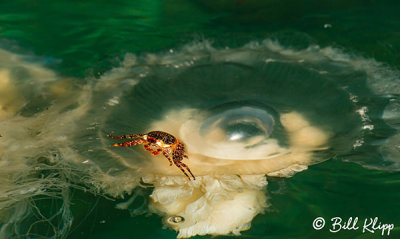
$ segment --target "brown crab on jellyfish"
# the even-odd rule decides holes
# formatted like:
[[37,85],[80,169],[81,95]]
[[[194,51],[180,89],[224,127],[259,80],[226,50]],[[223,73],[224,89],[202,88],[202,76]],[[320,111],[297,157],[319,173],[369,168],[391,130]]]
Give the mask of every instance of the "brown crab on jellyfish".
[[[152,152],[153,155],[157,155],[161,153],[168,159],[171,167],[173,162],[183,173],[190,181],[191,179],[186,172],[187,171],[195,181],[195,177],[189,168],[186,164],[182,162],[183,158],[189,158],[185,153],[185,148],[184,144],[177,139],[172,135],[168,133],[161,131],[152,131],[146,134],[121,135],[123,136],[106,135],[109,137],[115,139],[135,139],[133,140],[114,144],[111,146],[118,147],[128,147],[140,144],[143,144],[146,150]],[[157,149],[154,150],[150,147],[154,147]],[[171,161],[170,155],[172,155],[172,159]]]

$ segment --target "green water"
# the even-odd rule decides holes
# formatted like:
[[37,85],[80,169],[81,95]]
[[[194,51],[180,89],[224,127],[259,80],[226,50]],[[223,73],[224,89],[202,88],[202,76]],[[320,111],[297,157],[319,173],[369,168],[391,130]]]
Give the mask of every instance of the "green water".
[[[398,71],[400,67],[400,3],[396,1],[291,1],[224,0],[172,1],[149,0],[111,1],[17,1],[0,2],[0,47],[7,50],[37,56],[45,66],[65,77],[75,77],[77,86],[89,78],[97,78],[119,65],[127,52],[140,56],[149,53],[159,54],[171,50],[177,51],[185,45],[194,42],[208,40],[217,48],[238,48],[252,41],[261,41],[265,39],[276,39],[283,45],[301,49],[313,44],[341,49],[348,54],[375,60]],[[318,217],[325,217],[328,227],[330,218],[338,216],[345,220],[350,217],[363,219],[378,217],[380,222],[395,224],[389,238],[400,238],[400,180],[399,167],[392,167],[382,157],[376,144],[396,134],[396,130],[380,119],[388,100],[399,100],[399,91],[373,93],[366,85],[367,77],[361,73],[357,72],[346,76],[358,78],[351,83],[337,83],[338,79],[332,76],[327,84],[310,88],[316,98],[301,97],[279,102],[277,95],[296,95],[296,88],[284,88],[281,92],[273,91],[269,92],[272,97],[264,101],[279,105],[283,112],[286,103],[291,107],[300,100],[298,108],[312,116],[317,109],[323,116],[311,118],[317,125],[329,128],[339,128],[337,140],[330,143],[335,146],[327,161],[314,165],[290,178],[268,178],[267,194],[271,205],[264,214],[259,215],[253,220],[251,229],[242,233],[239,238],[382,238],[380,232],[364,233],[360,230],[331,233],[325,228],[319,231],[312,229],[313,220]],[[71,207],[74,219],[68,238],[176,238],[176,232],[163,227],[161,217],[155,214],[130,216],[129,211],[113,209],[121,199],[109,200],[72,188]],[[172,87],[185,88],[185,75],[196,80],[205,75],[208,79],[216,76],[206,72],[223,72],[225,68],[206,68],[205,73],[179,73],[173,86],[163,81],[162,76],[168,77],[168,71],[154,67],[156,72],[128,92],[122,102],[132,103],[132,107],[122,104],[112,111],[120,113],[107,121],[105,132],[113,130],[113,122],[120,122],[127,116],[143,114],[144,119],[154,119],[160,117],[160,112],[145,112],[149,107],[168,108],[194,97],[191,106],[207,108],[225,101],[230,95],[219,95],[211,99],[201,93],[211,88],[215,89],[231,87],[240,89],[240,82],[216,81],[194,83],[184,93]],[[369,105],[376,131],[365,135],[366,144],[360,151],[352,151],[352,142],[347,140],[360,132],[349,132],[362,123],[354,122],[353,108],[339,89],[344,85],[360,96],[360,101]],[[47,199],[41,207],[50,214],[59,202],[55,199]],[[296,72],[286,77],[309,74],[316,85],[319,78],[290,66],[288,71]],[[163,92],[146,92],[152,79],[158,82]],[[163,103],[135,105],[137,98],[147,103],[158,96],[163,98]],[[34,230],[38,235],[52,235],[44,225]],[[255,99],[261,95],[256,85],[252,91]],[[307,96],[308,88],[299,83],[298,87],[305,91],[300,95]],[[240,92],[230,88],[229,93],[241,98]],[[278,73],[260,70],[266,74],[283,76]],[[127,123],[121,123],[115,127],[123,129]],[[333,107],[324,112],[327,105]],[[233,72],[240,71],[233,66]],[[309,106],[315,103],[316,108]],[[33,236],[26,238],[41,238]]]

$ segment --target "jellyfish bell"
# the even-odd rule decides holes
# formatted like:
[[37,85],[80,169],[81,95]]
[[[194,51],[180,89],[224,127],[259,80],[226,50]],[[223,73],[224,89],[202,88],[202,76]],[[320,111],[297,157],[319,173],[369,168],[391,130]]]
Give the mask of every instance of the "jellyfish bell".
[[[330,120],[337,112],[330,110],[330,105],[348,95],[323,75],[294,63],[292,56],[284,57],[266,52],[241,50],[224,50],[222,55],[211,53],[210,62],[206,60],[186,66],[178,64],[180,55],[176,56],[171,64],[172,55],[164,65],[161,58],[156,66],[125,95],[112,111],[125,113],[115,115],[109,126],[119,128],[130,128],[124,123],[128,117],[136,120],[134,126],[141,130],[131,133],[144,133],[154,131],[163,131],[172,135],[185,144],[188,158],[183,160],[197,178],[188,182],[177,167],[170,167],[168,161],[162,155],[154,156],[143,153],[143,161],[139,163],[133,157],[118,150],[119,159],[122,164],[140,173],[144,182],[155,186],[151,196],[150,210],[164,216],[166,225],[178,231],[178,237],[190,237],[196,235],[238,233],[242,230],[248,229],[253,218],[268,206],[265,190],[267,184],[266,176],[287,177],[304,170],[310,165],[328,159],[315,156],[315,151],[323,151],[329,148],[334,132],[343,128],[343,122],[335,122],[339,127],[334,127]],[[344,102],[344,106],[337,110],[350,118],[349,124],[355,122],[350,102]],[[185,221],[176,222],[170,218],[182,217]],[[274,62],[261,60],[267,57],[275,57]],[[252,84],[244,84],[244,79],[251,79]],[[137,152],[140,150],[130,149],[128,153]],[[230,208],[236,208],[229,217]],[[189,52],[188,55],[196,55],[198,52]],[[324,128],[322,122],[330,122]],[[238,55],[238,51],[247,53]],[[315,106],[311,111],[309,105]]]

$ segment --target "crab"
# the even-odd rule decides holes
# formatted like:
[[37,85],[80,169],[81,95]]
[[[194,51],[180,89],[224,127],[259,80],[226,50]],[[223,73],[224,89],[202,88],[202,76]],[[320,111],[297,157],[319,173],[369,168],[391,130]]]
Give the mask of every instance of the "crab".
[[[194,181],[195,178],[188,166],[182,162],[183,159],[189,157],[185,153],[185,148],[184,144],[171,134],[161,131],[152,131],[145,134],[138,134],[128,135],[116,136],[109,134],[108,137],[115,139],[134,139],[121,143],[116,143],[111,146],[114,147],[129,147],[140,144],[143,144],[146,150],[152,152],[153,155],[157,155],[161,153],[167,158],[171,167],[174,163],[190,181],[191,179],[188,175],[185,170],[189,173]],[[172,155],[172,159],[171,161],[170,155]]]

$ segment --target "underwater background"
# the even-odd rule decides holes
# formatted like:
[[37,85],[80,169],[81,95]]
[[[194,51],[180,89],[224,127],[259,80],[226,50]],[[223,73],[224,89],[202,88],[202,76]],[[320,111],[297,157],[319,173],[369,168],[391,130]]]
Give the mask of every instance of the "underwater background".
[[[396,1],[349,0],[345,1],[206,0],[188,1],[137,0],[123,1],[15,1],[0,2],[0,79],[13,79],[0,81],[0,100],[3,112],[0,119],[0,210],[1,236],[12,238],[176,238],[177,233],[164,225],[161,215],[150,213],[147,207],[152,187],[146,184],[139,188],[141,174],[125,173],[125,165],[140,165],[151,173],[152,168],[145,163],[141,149],[114,150],[109,147],[113,141],[105,138],[108,133],[122,134],[144,133],[152,123],[159,121],[172,110],[186,107],[200,111],[214,109],[219,112],[243,105],[266,109],[273,115],[281,115],[294,111],[301,112],[313,125],[327,132],[329,139],[323,148],[311,149],[316,158],[306,170],[282,177],[267,177],[268,184],[265,191],[269,206],[251,222],[251,227],[237,238],[382,238],[380,231],[364,233],[360,230],[342,230],[334,234],[328,231],[329,220],[334,217],[367,219],[378,217],[380,222],[394,224],[389,238],[400,238],[400,3]],[[288,144],[288,136],[276,125],[272,134],[282,147]],[[116,209],[116,205],[127,200],[132,191],[136,198],[127,210]],[[322,230],[313,230],[313,220],[318,217],[324,217],[328,225]],[[260,129],[244,128],[248,134],[258,134]],[[208,235],[197,238],[212,238]]]

